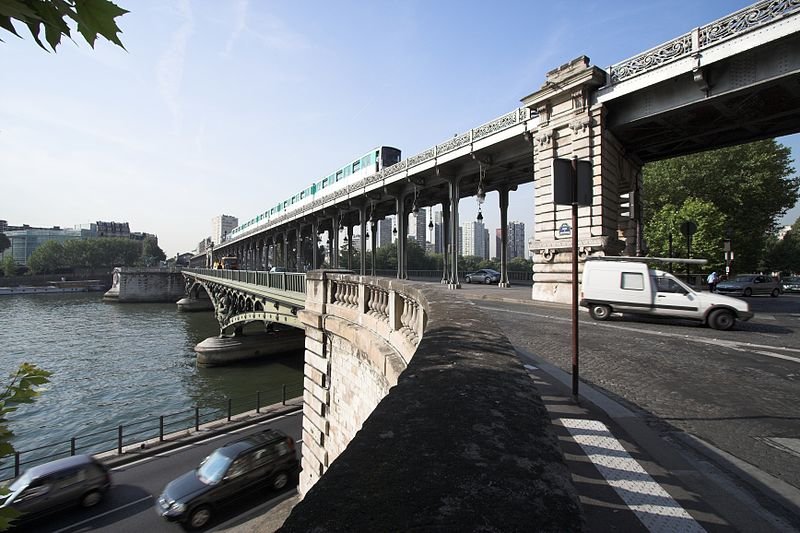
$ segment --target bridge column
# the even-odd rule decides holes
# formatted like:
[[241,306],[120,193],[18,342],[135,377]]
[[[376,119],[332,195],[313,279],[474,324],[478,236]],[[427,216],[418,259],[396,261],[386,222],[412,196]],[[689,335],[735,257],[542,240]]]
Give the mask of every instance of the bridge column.
[[[620,194],[638,189],[641,164],[627,156],[623,148],[606,129],[606,112],[601,104],[591,105],[590,96],[593,90],[605,83],[605,72],[589,65],[588,58],[580,57],[548,73],[546,82],[540,90],[523,99],[523,105],[539,113],[539,127],[534,136],[535,230],[533,245],[534,269],[532,299],[568,303],[571,299],[572,231],[578,231],[578,251],[581,270],[584,259],[591,255],[619,255],[625,248],[636,249],[619,237],[629,238],[631,221],[620,218]],[[593,165],[593,198],[591,206],[578,208],[578,228],[571,228],[571,205],[557,206],[552,201],[553,184],[552,167],[554,158],[570,158],[574,156]]]
[[449,225],[451,238],[449,254],[451,262],[450,265],[450,272],[448,280],[448,288],[453,289],[457,289],[461,288],[458,270],[458,237],[459,221],[458,210],[460,191],[460,185],[461,177],[447,178],[449,186],[450,208],[450,223]]
[[312,258],[311,262],[312,270],[318,269],[318,246],[317,242],[319,231],[319,223],[318,218],[314,217],[311,224],[311,244]]
[[374,277],[376,274],[376,256],[377,232],[377,221],[372,217],[370,227],[371,225],[371,231],[370,235],[371,243],[371,275]]
[[301,272],[305,271],[303,262],[302,251],[302,225],[298,224],[296,231],[296,247],[297,245],[296,254],[296,261],[297,265],[296,268],[296,272]]
[[352,271],[352,253],[353,247],[352,243],[353,237],[353,226],[349,224],[346,224],[347,250],[347,268]]
[[366,249],[367,217],[367,206],[366,202],[360,206],[359,211],[360,235],[360,243],[359,247],[360,251],[360,267],[359,271],[362,276],[366,274]]
[[449,263],[449,256],[448,258],[450,237],[449,233],[450,209],[449,201],[445,201],[441,203],[442,209],[442,250],[443,268],[441,284],[447,284],[449,281],[449,271],[448,267]]
[[404,192],[395,197],[395,202],[397,217],[397,228],[398,232],[396,244],[397,244],[397,279],[407,279],[406,262],[406,252],[405,247],[407,235],[407,214],[405,208],[405,200],[408,193]]
[[338,212],[332,219],[331,225],[330,244],[331,267],[335,269],[339,269],[339,227],[341,219],[341,216]]
[[288,246],[288,239],[289,235],[288,230],[284,230],[282,234],[282,254],[281,258],[282,262],[282,266],[288,271],[289,264],[288,263],[288,255],[289,251]]
[[498,188],[499,198],[501,234],[501,248],[498,252],[500,257],[501,267],[501,276],[498,287],[510,287],[511,285],[508,279],[508,220],[509,188],[505,186]]

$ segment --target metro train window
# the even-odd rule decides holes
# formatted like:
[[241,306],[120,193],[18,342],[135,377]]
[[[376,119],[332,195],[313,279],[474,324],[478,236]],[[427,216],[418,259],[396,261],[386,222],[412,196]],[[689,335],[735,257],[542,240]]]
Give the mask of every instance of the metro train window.
[[337,182],[342,179],[343,175],[343,171],[341,170],[336,173],[336,180]]
[[361,161],[359,160],[357,161],[355,161],[352,165],[352,172],[356,172],[360,169]]

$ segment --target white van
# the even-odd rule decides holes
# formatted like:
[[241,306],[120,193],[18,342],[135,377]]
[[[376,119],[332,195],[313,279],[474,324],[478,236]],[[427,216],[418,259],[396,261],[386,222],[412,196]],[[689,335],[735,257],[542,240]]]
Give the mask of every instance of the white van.
[[[589,258],[585,263],[583,272],[580,305],[588,308],[591,316],[597,320],[606,320],[612,312],[619,312],[654,316],[697,319],[715,329],[728,330],[734,326],[736,319],[749,320],[753,315],[747,302],[739,299],[707,292],[698,292],[668,273],[660,270],[649,269],[646,262],[689,262],[681,259],[629,257],[607,257]],[[704,264],[706,260],[689,260],[696,264]]]

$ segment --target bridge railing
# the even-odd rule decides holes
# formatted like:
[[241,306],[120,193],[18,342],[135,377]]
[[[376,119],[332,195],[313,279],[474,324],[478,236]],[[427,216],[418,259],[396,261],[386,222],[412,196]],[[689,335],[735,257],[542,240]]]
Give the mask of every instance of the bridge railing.
[[696,29],[674,39],[614,65],[608,68],[608,85],[613,85],[686,57],[697,54],[702,50],[756,29],[762,28],[777,21],[781,18],[794,12],[800,12],[800,2],[776,2],[772,0],[764,0]]
[[227,280],[251,284],[273,289],[301,293],[306,294],[306,273],[272,272],[240,270],[210,269],[183,269],[186,271]]

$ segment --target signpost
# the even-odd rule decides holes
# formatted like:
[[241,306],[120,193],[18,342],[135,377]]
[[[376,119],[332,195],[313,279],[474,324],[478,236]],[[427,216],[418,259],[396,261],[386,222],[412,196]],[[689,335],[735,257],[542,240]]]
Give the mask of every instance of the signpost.
[[[687,220],[680,224],[680,230],[687,239],[687,258],[691,258],[691,248],[692,238],[693,234],[697,231],[697,226],[695,222],[690,220]],[[688,262],[686,268],[687,283],[690,283],[690,267]]]
[[571,159],[553,159],[553,190],[554,202],[558,205],[572,205],[571,219],[572,257],[572,394],[574,402],[578,402],[579,380],[578,332],[578,206],[590,206],[592,201],[592,167],[589,161],[578,161],[576,156]]

